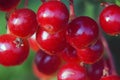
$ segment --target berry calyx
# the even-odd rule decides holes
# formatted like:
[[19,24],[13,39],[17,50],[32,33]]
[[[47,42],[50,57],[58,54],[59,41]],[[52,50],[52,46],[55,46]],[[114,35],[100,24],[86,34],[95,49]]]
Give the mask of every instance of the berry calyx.
[[69,17],[69,13],[67,7],[62,2],[58,1],[50,1],[43,3],[39,8],[37,14],[37,18],[38,24],[48,32],[50,33],[54,33],[59,31],[65,27],[66,27],[67,22],[68,24]]
[[27,40],[26,39],[22,39],[22,44],[21,41],[17,39],[18,38],[14,36],[9,34],[3,34],[5,35],[1,35],[0,38],[0,61],[1,65],[6,66],[14,66],[22,64],[27,58],[29,54],[29,45]]

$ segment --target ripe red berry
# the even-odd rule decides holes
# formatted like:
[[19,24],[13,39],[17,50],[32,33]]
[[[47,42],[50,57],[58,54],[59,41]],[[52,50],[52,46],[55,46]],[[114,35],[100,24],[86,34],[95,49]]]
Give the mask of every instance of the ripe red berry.
[[66,27],[66,25],[68,21],[69,17],[69,13],[67,7],[62,2],[58,1],[50,1],[43,3],[39,8],[37,14],[37,19],[40,26],[50,33],[54,33],[59,31],[65,27]]
[[23,39],[21,39],[21,40],[12,35],[8,34],[3,34],[5,35],[1,35],[0,38],[0,63],[5,66],[13,66],[21,64],[25,61],[28,56],[29,52],[29,45],[27,40]]
[[120,80],[120,76],[116,75],[111,75],[103,77],[99,80]]
[[38,27],[37,20],[36,19],[36,15],[32,10],[25,8],[21,9],[19,9],[12,13],[9,18],[8,23],[8,27],[11,33],[17,36],[22,37],[24,38],[29,37],[34,34],[34,33]]
[[65,34],[65,30],[59,31],[59,32],[54,34],[50,34],[41,28],[38,29],[40,30],[38,30],[36,35],[36,39],[41,49],[48,53],[49,54],[55,54],[59,52],[64,49],[64,48],[66,44]]
[[61,64],[61,60],[58,56],[54,55],[51,55],[47,54],[41,50],[40,50],[36,53],[35,60],[35,64],[40,72],[47,75],[51,75],[55,73],[59,68]]
[[108,73],[111,74],[112,72],[111,66],[110,66],[107,58],[103,58],[94,64],[92,64],[87,67],[87,71],[89,80],[100,80],[101,76],[103,75],[103,71],[105,67],[105,63],[106,61],[106,66],[108,69]]
[[98,25],[97,24],[94,20],[89,17],[85,16],[83,16],[75,18],[73,21],[71,21],[68,27],[67,34],[67,39],[72,46],[76,48],[83,48],[88,46],[94,42],[95,42],[98,37],[99,33]]
[[102,28],[107,34],[112,35],[116,35],[120,34],[120,7],[116,5],[111,5],[109,6],[104,8],[100,15],[99,22],[100,20],[100,24]]
[[65,61],[69,63],[73,62],[74,63],[80,63],[80,60],[77,54],[77,50],[73,48],[70,44],[67,43],[65,48],[60,52],[57,54],[60,55],[61,58]]
[[92,64],[96,62],[102,58],[104,49],[103,45],[101,41],[102,40],[98,40],[95,44],[92,44],[91,46],[84,48],[76,50],[78,51],[78,55],[81,61],[83,61],[83,62],[88,64]]
[[48,80],[52,77],[54,76],[52,75],[48,75],[43,73],[39,71],[35,63],[32,64],[33,74],[39,79]]
[[87,80],[86,69],[83,67],[76,64],[71,63],[73,64],[69,63],[63,66],[62,67],[59,71],[57,76],[58,80]]
[[20,1],[21,0],[0,0],[0,10],[3,11],[8,12],[12,10],[13,9],[15,9]]

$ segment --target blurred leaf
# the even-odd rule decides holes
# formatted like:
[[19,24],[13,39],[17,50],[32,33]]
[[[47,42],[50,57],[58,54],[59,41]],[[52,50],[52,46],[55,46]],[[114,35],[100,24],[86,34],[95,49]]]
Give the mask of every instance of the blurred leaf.
[[6,31],[6,24],[5,13],[4,12],[0,12],[0,34],[4,34]]
[[116,0],[116,4],[120,6],[120,0]]

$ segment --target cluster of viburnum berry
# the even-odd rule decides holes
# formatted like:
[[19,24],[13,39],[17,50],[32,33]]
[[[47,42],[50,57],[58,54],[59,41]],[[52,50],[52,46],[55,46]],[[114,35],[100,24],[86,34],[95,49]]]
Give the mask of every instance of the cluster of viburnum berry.
[[[14,66],[22,64],[25,61],[29,54],[29,45],[37,52],[35,58],[33,67],[36,75],[41,78],[42,77],[52,76],[57,70],[57,79],[60,80],[120,80],[120,78],[117,74],[113,74],[109,59],[104,57],[104,48],[103,44],[101,40],[101,33],[99,29],[98,24],[91,18],[87,16],[83,16],[75,17],[75,18],[71,20],[69,14],[70,16],[69,11],[65,4],[60,1],[54,0],[56,1],[47,1],[42,4],[39,8],[37,14],[31,10],[27,8],[17,9],[15,9],[18,4],[21,0],[0,0],[0,10],[2,11],[9,12],[13,10],[10,14],[10,15],[7,22],[7,27],[9,31],[9,33],[1,35],[0,36],[0,65],[7,66]],[[120,32],[120,7],[116,5],[109,5],[101,12],[99,20],[102,28],[107,34],[112,35],[118,35]],[[10,1],[10,3],[7,2]]]

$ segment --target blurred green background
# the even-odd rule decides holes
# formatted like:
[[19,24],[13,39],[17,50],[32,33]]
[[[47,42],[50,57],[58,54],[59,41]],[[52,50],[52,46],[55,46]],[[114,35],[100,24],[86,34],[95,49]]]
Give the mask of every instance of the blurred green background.
[[[34,75],[32,71],[32,62],[34,58],[35,53],[34,53],[31,49],[30,54],[27,60],[21,65],[13,67],[4,67],[0,65],[0,80],[38,80]],[[92,18],[98,22],[98,17],[100,13],[100,11],[104,8],[100,6],[100,1],[103,1],[101,0],[74,0],[75,12],[77,16],[88,16]],[[118,72],[120,75],[120,57],[119,59],[120,55],[120,39],[119,35],[118,37],[112,37],[105,34],[104,34],[107,40],[111,51],[114,59],[115,60],[115,64]],[[0,34],[2,34],[6,33],[6,26],[5,13],[0,11]],[[38,8],[41,4],[40,0],[27,0],[29,1],[28,6],[28,7],[36,12]],[[22,0],[20,3],[18,8],[23,8],[24,6],[24,4],[25,0]],[[69,9],[68,3],[69,4],[68,0],[60,0],[66,4]],[[114,0],[106,0],[110,2],[114,2]]]

